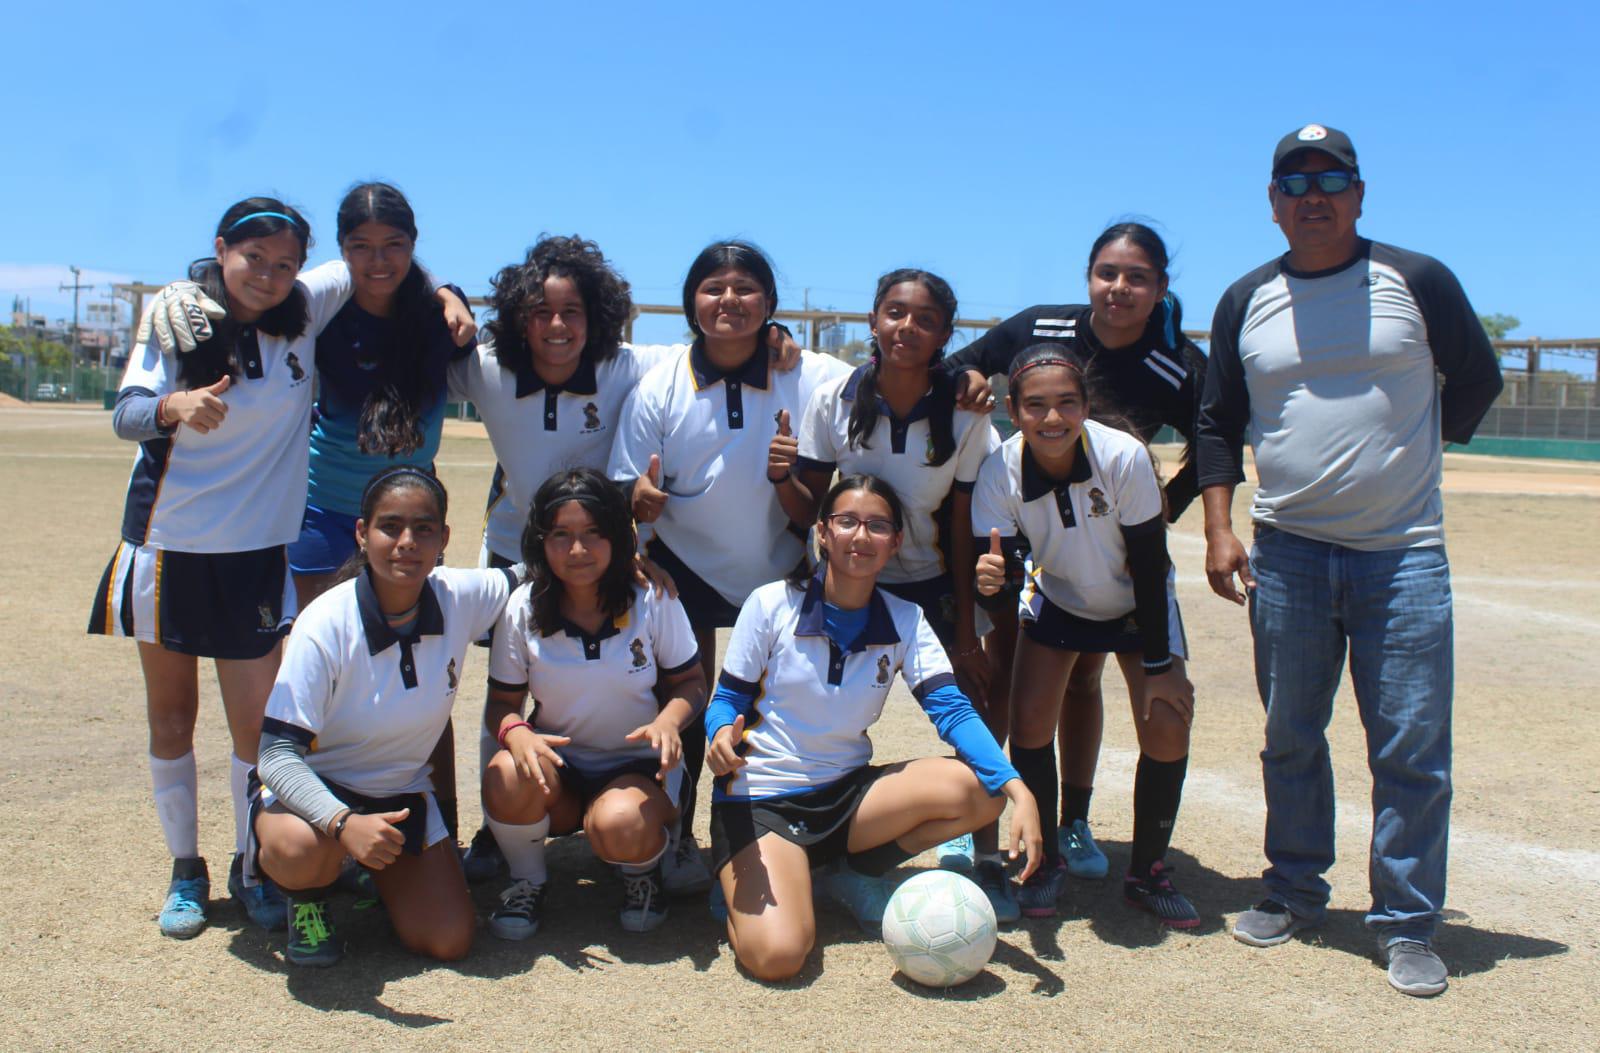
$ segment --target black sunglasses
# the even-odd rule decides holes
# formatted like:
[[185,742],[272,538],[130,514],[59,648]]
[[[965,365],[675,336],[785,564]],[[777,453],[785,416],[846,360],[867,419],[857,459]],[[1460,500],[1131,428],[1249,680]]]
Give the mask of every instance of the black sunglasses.
[[1297,198],[1303,196],[1309,192],[1314,182],[1320,192],[1331,195],[1346,191],[1357,177],[1355,173],[1345,170],[1331,170],[1315,173],[1294,173],[1276,176],[1274,182],[1279,192],[1287,196]]

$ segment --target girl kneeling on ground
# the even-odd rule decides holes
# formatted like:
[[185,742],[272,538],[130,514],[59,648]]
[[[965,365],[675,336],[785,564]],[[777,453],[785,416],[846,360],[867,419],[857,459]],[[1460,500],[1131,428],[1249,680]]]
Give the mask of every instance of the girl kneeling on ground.
[[1056,769],[1052,746],[1064,689],[1080,655],[1114,653],[1129,684],[1141,753],[1135,777],[1133,848],[1123,892],[1129,903],[1150,912],[1169,927],[1190,928],[1201,920],[1191,904],[1173,885],[1164,862],[1186,771],[1194,691],[1184,672],[1185,649],[1167,549],[1161,490],[1150,454],[1139,438],[1091,419],[1082,360],[1057,344],[1039,344],[1016,356],[1009,375],[1008,408],[1019,431],[983,464],[973,499],[973,534],[989,538],[989,551],[977,559],[978,592],[992,597],[1021,584],[1021,630],[1012,671],[1011,758],[1041,805],[1046,862],[1017,893],[1024,916],[1053,916],[1065,871],[1056,834]]
[[[880,926],[890,887],[883,874],[925,849],[998,819],[1007,797],[1014,803],[1011,856],[1025,845],[1029,875],[1042,853],[1036,803],[956,683],[943,647],[919,607],[878,588],[877,578],[900,544],[903,525],[901,505],[890,486],[869,475],[848,475],[822,499],[816,524],[822,563],[814,574],[802,563],[788,579],[759,587],[743,605],[729,642],[716,694],[705,715],[710,767],[716,776],[711,822],[715,868],[727,909],[729,939],[740,963],[760,980],[783,980],[799,972],[815,941],[810,870],[829,863],[828,887],[869,931]],[[926,758],[874,766],[868,729],[880,715],[897,670],[958,758]]]
[[352,576],[313,601],[295,623],[263,720],[258,770],[262,788],[251,809],[260,867],[290,895],[287,959],[295,965],[329,966],[343,953],[325,900],[348,855],[370,871],[401,943],[415,952],[447,961],[462,958],[470,948],[476,920],[459,859],[433,792],[429,759],[452,712],[467,648],[495,624],[517,580],[510,569],[470,570],[436,566],[448,539],[446,492],[431,472],[405,465],[384,471],[367,483],[355,532],[360,549]]
[[[553,475],[535,493],[521,549],[529,580],[513,594],[493,636],[486,724],[502,746],[484,771],[483,796],[487,822],[507,862],[512,880],[490,920],[491,931],[504,939],[523,940],[537,931],[546,887],[544,837],[583,829],[597,857],[619,868],[625,889],[620,922],[628,931],[648,932],[667,917],[660,864],[671,839],[682,773],[681,730],[697,718],[707,695],[696,638],[680,601],[637,581],[632,558],[636,541],[628,498],[620,487],[592,468],[580,468]],[[532,692],[534,713],[522,717],[523,701]]]

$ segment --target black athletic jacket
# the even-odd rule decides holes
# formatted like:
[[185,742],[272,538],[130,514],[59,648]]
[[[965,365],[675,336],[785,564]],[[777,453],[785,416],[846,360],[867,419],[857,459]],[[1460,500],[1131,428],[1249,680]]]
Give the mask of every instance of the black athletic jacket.
[[945,361],[952,373],[974,368],[988,376],[1007,374],[1017,353],[1036,343],[1063,344],[1087,362],[1091,417],[1117,425],[1119,416],[1148,444],[1165,424],[1172,426],[1186,441],[1182,465],[1165,489],[1170,518],[1174,521],[1198,494],[1196,465],[1192,453],[1200,394],[1204,387],[1206,360],[1196,345],[1179,332],[1167,333],[1168,310],[1158,305],[1137,344],[1116,350],[1106,350],[1089,326],[1091,308],[1087,305],[1038,305],[1017,313]]

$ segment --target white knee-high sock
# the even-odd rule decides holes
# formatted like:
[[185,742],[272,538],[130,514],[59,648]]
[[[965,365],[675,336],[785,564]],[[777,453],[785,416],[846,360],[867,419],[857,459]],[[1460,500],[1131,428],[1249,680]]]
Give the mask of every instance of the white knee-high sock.
[[504,823],[486,815],[485,821],[495,838],[507,862],[510,875],[513,879],[528,879],[537,884],[543,884],[548,877],[545,861],[544,844],[551,823],[548,816],[532,824],[518,824]]
[[254,766],[241,760],[237,755],[231,755],[230,786],[233,807],[235,830],[235,854],[242,854],[245,850],[249,808],[247,792],[249,772]]
[[192,750],[178,758],[166,759],[150,755],[149,760],[155,806],[166,844],[174,859],[189,859],[198,857],[197,779],[195,755]]

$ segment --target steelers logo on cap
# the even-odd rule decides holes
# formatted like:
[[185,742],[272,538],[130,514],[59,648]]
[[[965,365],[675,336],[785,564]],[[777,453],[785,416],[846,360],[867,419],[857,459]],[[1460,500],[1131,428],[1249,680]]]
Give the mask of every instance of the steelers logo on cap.
[[1309,124],[1301,129],[1297,136],[1298,141],[1311,142],[1320,141],[1326,138],[1328,133],[1326,128],[1317,124]]

